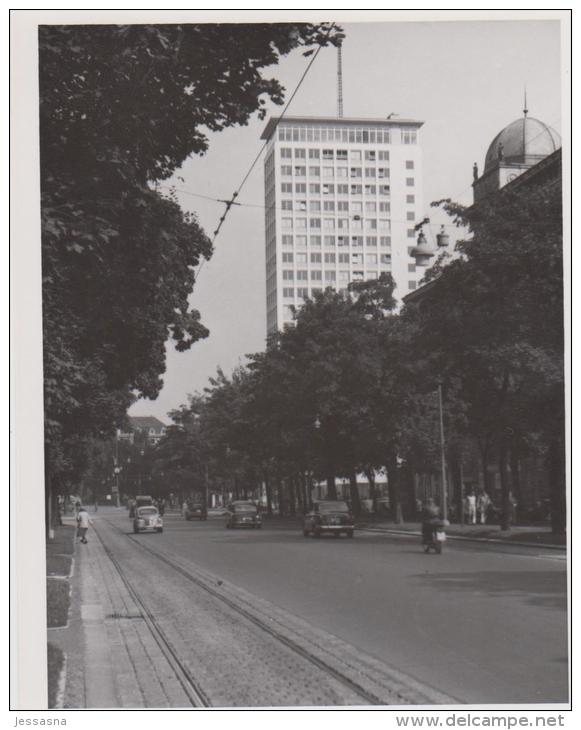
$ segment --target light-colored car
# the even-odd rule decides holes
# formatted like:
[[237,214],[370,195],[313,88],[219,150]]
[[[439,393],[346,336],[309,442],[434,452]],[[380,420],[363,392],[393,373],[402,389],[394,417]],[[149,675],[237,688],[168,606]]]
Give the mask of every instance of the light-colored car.
[[343,501],[334,501],[328,500],[315,503],[312,510],[305,515],[303,526],[303,535],[306,537],[311,534],[315,537],[321,537],[322,534],[332,534],[338,538],[342,532],[352,539],[354,532],[354,520],[347,504]]
[[144,506],[142,507],[137,507],[135,511],[135,515],[133,523],[133,529],[134,533],[150,530],[158,532],[163,532],[163,520],[156,507],[152,506]]
[[262,522],[258,509],[252,502],[244,501],[234,501],[227,506],[225,526],[231,529],[237,527],[261,528]]

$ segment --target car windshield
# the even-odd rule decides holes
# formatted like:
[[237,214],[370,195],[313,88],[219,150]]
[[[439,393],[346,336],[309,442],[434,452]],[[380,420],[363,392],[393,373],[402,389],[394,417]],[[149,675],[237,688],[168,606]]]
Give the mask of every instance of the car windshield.
[[321,512],[345,512],[345,513],[349,511],[348,507],[346,503],[341,501],[330,501],[328,502],[322,502],[318,504],[318,511]]
[[154,507],[143,507],[138,510],[138,514],[141,516],[148,516],[157,514],[157,509]]
[[257,509],[254,505],[250,504],[235,504],[237,505],[233,505],[234,511],[237,512],[247,512],[254,513],[258,510]]

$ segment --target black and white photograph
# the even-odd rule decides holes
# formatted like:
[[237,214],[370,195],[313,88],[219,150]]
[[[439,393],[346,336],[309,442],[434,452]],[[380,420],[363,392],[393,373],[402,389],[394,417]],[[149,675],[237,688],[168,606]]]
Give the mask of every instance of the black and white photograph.
[[[12,646],[20,661],[13,673],[11,710],[95,710],[384,709],[404,719],[407,712],[520,709],[548,717],[571,708],[569,339],[571,11],[49,11],[12,11],[13,58],[21,58],[28,38],[28,65],[12,62],[12,143],[30,133],[28,158],[12,154],[14,194],[12,302],[15,464],[12,482]],[[27,115],[18,88],[31,95]]]

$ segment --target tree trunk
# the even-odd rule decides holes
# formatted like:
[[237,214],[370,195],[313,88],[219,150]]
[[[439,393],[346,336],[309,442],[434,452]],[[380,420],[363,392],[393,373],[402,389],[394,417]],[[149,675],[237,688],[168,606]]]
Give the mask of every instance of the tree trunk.
[[365,470],[365,474],[368,481],[369,485],[370,496],[372,501],[372,509],[373,513],[377,513],[377,492],[375,482],[375,477],[374,470],[370,467]]
[[551,525],[553,534],[562,535],[566,534],[566,483],[565,456],[564,445],[562,439],[555,438],[550,441],[547,457],[547,466],[549,475],[550,483],[551,515]]
[[489,455],[489,446],[487,442],[484,446],[481,442],[480,445],[479,443],[483,475],[484,489],[489,495],[493,493],[490,486],[490,476],[488,471]]
[[307,475],[305,471],[301,471],[299,477],[300,489],[303,515],[309,510],[309,503],[307,491]]
[[267,508],[267,514],[270,518],[272,515],[272,490],[268,470],[264,468],[264,480],[266,496]]
[[501,443],[499,451],[498,466],[501,486],[502,504],[501,525],[500,523],[501,530],[510,530],[511,512],[511,505],[507,467],[507,448],[505,443]]
[[523,501],[523,495],[521,485],[520,462],[518,456],[518,450],[515,448],[511,448],[510,453],[511,480],[512,488],[512,492],[522,515],[526,514],[528,505],[525,505]]
[[282,517],[284,516],[284,511],[285,507],[284,500],[285,495],[284,492],[284,482],[279,476],[277,480],[278,508],[279,516]]
[[465,524],[466,515],[465,514],[465,503],[464,499],[465,495],[464,484],[464,479],[463,462],[461,459],[459,463],[460,483],[459,506],[459,520],[461,524]]
[[304,514],[304,500],[303,477],[303,472],[298,472],[295,478],[295,491],[297,507],[298,514]]
[[334,469],[332,465],[329,465],[327,476],[327,499],[332,500],[337,500],[337,494]]
[[312,508],[313,502],[313,474],[309,471],[306,477],[306,488],[307,492],[306,499],[306,504],[309,511]]
[[357,519],[361,513],[361,505],[358,487],[357,482],[357,478],[355,469],[352,469],[349,474],[350,494],[351,508],[354,515]]
[[449,462],[449,467],[454,493],[454,498],[453,502],[455,509],[454,521],[459,522],[463,511],[463,507],[462,503],[463,499],[461,457],[455,456],[456,455],[450,457]]
[[390,507],[393,521],[397,524],[403,524],[403,519],[400,494],[399,473],[397,462],[397,456],[393,453],[388,456],[386,467],[388,476],[388,484]]
[[289,508],[289,513],[293,518],[296,514],[296,495],[295,480],[294,476],[288,477]]

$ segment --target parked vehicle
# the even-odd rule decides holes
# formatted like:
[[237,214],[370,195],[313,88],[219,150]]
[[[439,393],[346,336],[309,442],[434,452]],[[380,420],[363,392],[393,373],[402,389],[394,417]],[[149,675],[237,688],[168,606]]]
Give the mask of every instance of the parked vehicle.
[[152,506],[143,506],[135,508],[135,515],[133,523],[133,529],[134,533],[150,530],[157,532],[163,532],[163,520],[156,507]]
[[207,511],[204,504],[199,502],[193,503],[191,502],[187,504],[185,512],[185,519],[189,521],[195,518],[201,520],[207,520]]
[[225,526],[230,529],[237,527],[249,527],[257,529],[261,528],[262,522],[257,506],[251,502],[245,501],[234,501],[227,506]]
[[315,503],[312,510],[306,514],[303,523],[303,535],[306,537],[312,534],[314,537],[319,538],[324,534],[332,534],[338,538],[343,532],[347,537],[352,538],[354,534],[354,520],[348,505],[343,501],[322,501]]
[[438,519],[434,519],[430,521],[422,524],[422,543],[424,548],[424,552],[428,553],[432,548],[436,554],[441,554],[446,538],[446,533],[445,528],[449,523],[446,521]]

